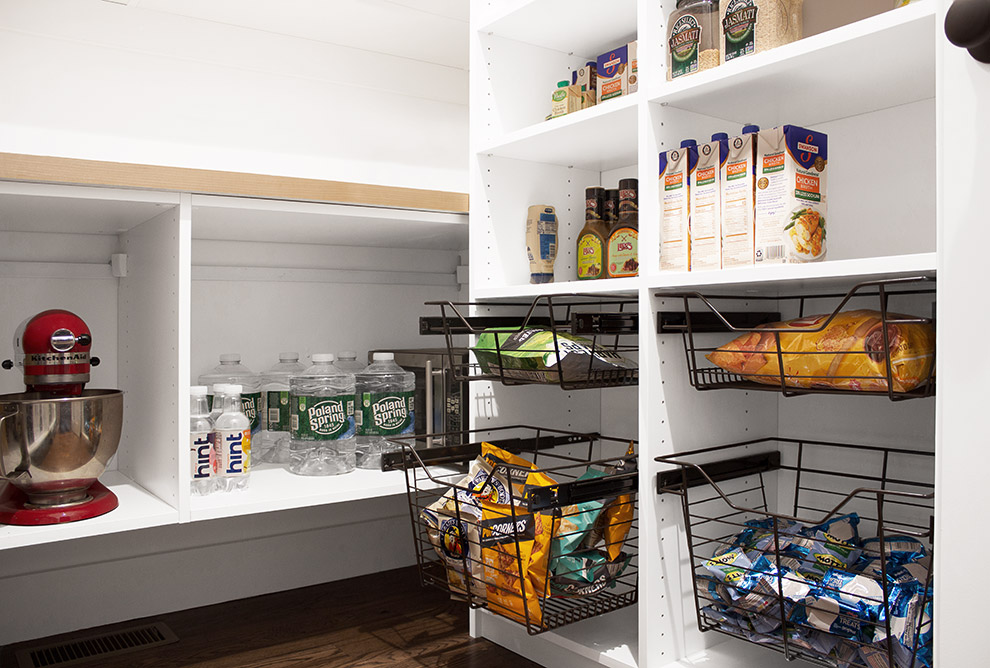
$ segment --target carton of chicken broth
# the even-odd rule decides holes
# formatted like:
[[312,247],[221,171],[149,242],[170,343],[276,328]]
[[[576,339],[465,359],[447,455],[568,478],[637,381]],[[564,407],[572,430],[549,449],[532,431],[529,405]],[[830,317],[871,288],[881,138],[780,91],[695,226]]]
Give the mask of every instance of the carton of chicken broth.
[[717,269],[722,268],[721,235],[721,170],[728,153],[728,140],[716,140],[698,147],[698,162],[693,174],[690,186],[690,271]]
[[697,165],[698,155],[697,147],[691,146],[671,150],[660,154],[660,183],[662,214],[660,266],[661,271],[690,271],[690,192],[691,178]]
[[760,132],[757,140],[756,187],[755,262],[761,264],[792,263],[818,261],[824,259],[826,253],[827,177],[827,135],[795,126],[784,126]]

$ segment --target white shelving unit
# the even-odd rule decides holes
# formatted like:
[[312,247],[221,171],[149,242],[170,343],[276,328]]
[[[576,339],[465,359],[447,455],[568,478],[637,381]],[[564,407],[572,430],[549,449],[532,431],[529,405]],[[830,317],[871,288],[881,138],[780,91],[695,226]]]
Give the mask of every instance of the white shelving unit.
[[[690,291],[761,297],[847,290],[858,283],[885,278],[938,277],[946,268],[944,179],[950,178],[941,126],[947,107],[945,61],[963,62],[940,31],[948,1],[923,0],[890,12],[890,2],[806,2],[805,39],[674,82],[665,81],[663,45],[673,0],[621,2],[605,11],[593,3],[546,0],[506,3],[474,0],[471,75],[472,121],[470,287],[472,300],[530,299],[538,295],[595,294],[640,299],[639,383],[634,406],[605,390],[580,397],[580,411],[595,430],[640,440],[639,606],[536,636],[488,612],[473,612],[473,631],[548,666],[736,667],[785,665],[785,658],[762,648],[698,631],[679,500],[656,496],[656,456],[759,437],[816,437],[933,451],[944,462],[944,370],[947,335],[939,328],[939,397],[894,403],[884,398],[816,395],[790,399],[772,393],[725,390],[700,393],[689,386],[682,337],[657,335],[656,312],[683,307],[664,293]],[[826,262],[704,272],[660,273],[657,155],[690,137],[702,142],[715,132],[738,133],[746,122],[767,128],[791,123],[827,132],[830,144],[829,247]],[[573,254],[576,236],[583,224],[584,188],[592,184],[612,187],[625,176],[640,178],[640,277],[620,280],[577,281]],[[595,49],[620,44],[634,35],[639,36],[639,93],[546,122],[550,90]],[[555,397],[547,387],[538,405],[518,398],[519,388],[480,386],[488,411],[474,424],[527,423],[557,427],[575,413],[574,397]],[[529,285],[524,236],[525,208],[535,204],[555,206],[561,224],[554,284]],[[953,577],[942,569],[936,576],[936,601],[944,600]],[[941,279],[937,293],[940,324],[946,302]],[[955,657],[977,657],[972,640]],[[976,63],[965,63],[968,78],[977,82]],[[976,126],[975,112],[953,110]],[[935,539],[944,560],[945,533]],[[965,164],[980,164],[972,148]],[[936,640],[937,653],[945,649],[944,634]],[[984,108],[985,96],[969,94]]]
[[[440,212],[159,192],[7,182],[0,184],[0,306],[10,338],[17,323],[44,308],[67,308],[79,314],[93,330],[94,354],[102,359],[89,386],[121,389],[125,392],[124,427],[118,452],[101,480],[118,496],[121,505],[106,515],[85,521],[40,527],[0,526],[0,550],[174,524],[404,495],[406,482],[401,472],[358,471],[346,476],[306,479],[269,464],[258,467],[246,492],[191,497],[188,476],[188,386],[216,364],[220,352],[240,351],[246,363],[259,372],[276,361],[279,350],[294,349],[307,356],[314,352],[419,347],[418,320],[427,299],[458,299],[460,254],[467,246],[466,215]],[[0,372],[0,391],[23,391],[19,373]],[[109,259],[117,252],[127,254],[127,276],[115,277]]]

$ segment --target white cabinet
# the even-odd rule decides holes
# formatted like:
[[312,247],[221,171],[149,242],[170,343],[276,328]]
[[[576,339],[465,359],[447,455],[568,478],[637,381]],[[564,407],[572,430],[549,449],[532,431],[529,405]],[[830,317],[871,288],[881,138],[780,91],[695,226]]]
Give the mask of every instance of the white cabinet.
[[[119,509],[95,519],[45,527],[0,526],[0,550],[170,524],[300,508],[405,494],[402,472],[357,471],[348,476],[303,479],[271,464],[255,468],[248,492],[192,497],[189,492],[188,387],[216,364],[222,352],[240,352],[248,366],[259,373],[276,362],[279,350],[295,350],[303,354],[422,346],[417,323],[427,299],[458,299],[457,270],[467,243],[466,215],[446,212],[87,187],[0,182],[0,309],[4,313],[3,337],[12,337],[18,323],[42,309],[65,308],[76,312],[92,327],[95,355],[101,358],[89,387],[119,388],[125,392],[124,427],[119,449],[102,480],[120,497]],[[21,376],[13,370],[0,373],[0,391],[23,391]],[[114,276],[109,259],[116,253],[127,254],[126,276]]]
[[[986,316],[971,314],[981,275],[975,232],[981,151],[989,139],[981,124],[990,72],[947,43],[941,28],[948,0],[922,0],[892,11],[888,2],[805,2],[805,39],[672,82],[665,80],[663,43],[673,0],[625,0],[604,5],[588,1],[522,0],[510,4],[475,0],[472,5],[471,64],[471,296],[480,301],[568,293],[638,296],[640,382],[635,399],[606,390],[565,395],[555,388],[526,389],[480,386],[476,425],[496,419],[565,428],[577,411],[596,430],[641,442],[639,606],[535,637],[486,612],[473,612],[474,631],[551,666],[775,666],[787,663],[777,653],[698,631],[679,501],[656,494],[656,456],[761,437],[810,437],[936,452],[937,492],[936,652],[941,666],[967,665],[990,652],[981,646],[977,607],[966,592],[967,566],[987,543],[974,534],[973,510],[987,504],[976,465],[978,383],[984,371],[962,336]],[[894,403],[885,398],[813,395],[789,399],[772,393],[729,390],[700,392],[689,386],[682,338],[657,334],[656,312],[684,308],[671,290],[764,297],[842,292],[866,280],[912,276],[937,277],[939,387],[936,397]],[[746,122],[768,128],[791,123],[828,133],[830,148],[828,261],[705,272],[660,272],[658,155],[688,138],[704,141],[715,132],[738,134]],[[575,236],[583,225],[584,189],[591,184],[612,187],[624,176],[638,176],[640,189],[640,277],[578,283],[574,263]],[[639,37],[639,92],[546,122],[555,83],[606,49]],[[535,204],[555,205],[560,223],[555,284],[529,286],[524,234],[526,207]],[[931,298],[917,302],[920,316],[930,315]]]

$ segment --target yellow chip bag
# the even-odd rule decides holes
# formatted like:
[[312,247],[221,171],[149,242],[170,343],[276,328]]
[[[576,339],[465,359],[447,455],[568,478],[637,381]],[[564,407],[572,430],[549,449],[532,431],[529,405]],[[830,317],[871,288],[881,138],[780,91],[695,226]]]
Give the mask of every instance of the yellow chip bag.
[[480,542],[488,607],[493,612],[518,622],[538,626],[542,624],[542,611],[539,601],[546,593],[547,557],[550,540],[550,524],[541,513],[532,514],[522,508],[493,503],[487,499],[482,499],[483,514],[480,529]]
[[533,463],[485,441],[482,445],[482,458],[492,466],[496,474],[512,482],[513,498],[517,505],[524,502],[528,488],[533,487],[543,487],[557,484],[557,481],[546,474],[537,470]]

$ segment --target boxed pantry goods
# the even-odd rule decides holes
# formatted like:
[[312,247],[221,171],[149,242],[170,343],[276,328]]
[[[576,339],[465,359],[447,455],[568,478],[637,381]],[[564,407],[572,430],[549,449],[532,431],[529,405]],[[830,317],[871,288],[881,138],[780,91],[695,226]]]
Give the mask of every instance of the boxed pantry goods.
[[660,154],[659,162],[662,216],[661,233],[660,266],[662,271],[689,271],[690,264],[690,184],[698,159],[697,143],[692,140],[686,140],[681,143],[681,147]]
[[728,134],[718,133],[712,136],[712,141],[698,146],[698,164],[692,176],[690,187],[690,271],[720,269],[722,266],[722,240],[721,221],[722,171],[728,156]]
[[727,268],[752,265],[754,261],[755,207],[755,166],[758,125],[745,126],[741,135],[728,141],[727,156],[721,167],[721,207],[722,267]]
[[[503,427],[473,432],[468,446],[415,448],[415,437],[400,438],[413,515],[415,542],[423,581],[450,592],[452,599],[466,601],[524,625],[531,635],[636,603],[637,569],[636,493],[639,470],[633,441],[533,427]],[[452,468],[466,468],[467,473],[452,472]],[[555,449],[567,444],[568,454]]]
[[599,56],[596,63],[597,81],[597,101],[600,103],[606,100],[636,92],[638,88],[637,42],[633,41],[609,51]]
[[756,180],[755,262],[759,264],[796,263],[824,260],[826,254],[828,188],[828,151],[827,134],[791,125],[760,131],[757,138]]

